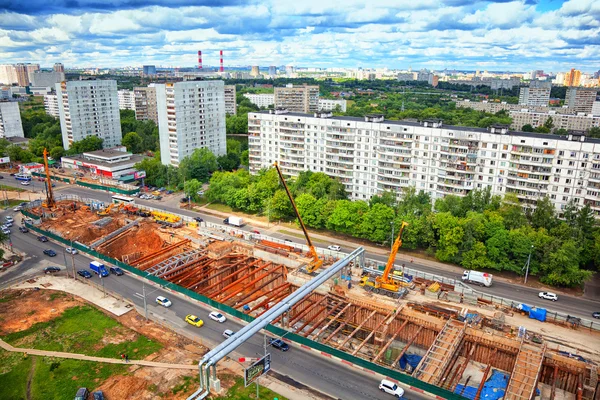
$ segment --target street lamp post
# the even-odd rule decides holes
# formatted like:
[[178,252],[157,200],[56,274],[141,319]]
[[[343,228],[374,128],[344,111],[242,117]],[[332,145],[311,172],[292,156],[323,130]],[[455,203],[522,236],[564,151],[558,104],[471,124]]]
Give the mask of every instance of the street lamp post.
[[391,237],[390,248],[393,249],[394,239],[394,221],[392,221],[391,224]]
[[532,244],[531,246],[527,262],[526,267],[526,271],[524,280],[524,284],[528,283],[527,282],[528,274],[529,270],[530,262],[532,251],[534,247]]

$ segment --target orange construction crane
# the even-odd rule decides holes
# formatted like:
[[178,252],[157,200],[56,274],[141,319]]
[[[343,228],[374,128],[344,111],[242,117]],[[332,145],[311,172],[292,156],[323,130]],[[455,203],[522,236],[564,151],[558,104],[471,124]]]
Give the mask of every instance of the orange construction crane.
[[375,280],[368,276],[363,277],[359,285],[364,287],[366,290],[373,291],[376,293],[381,293],[396,298],[400,298],[403,294],[402,288],[406,285],[402,282],[395,280],[390,276],[390,272],[392,271],[397,253],[402,244],[402,234],[405,227],[409,225],[408,223],[403,221],[397,238],[393,246],[384,271],[382,275],[375,278]]
[[306,238],[309,249],[309,253],[312,258],[311,262],[307,268],[307,272],[311,274],[318,270],[322,266],[323,262],[319,257],[313,244],[308,234],[308,232],[299,213],[292,196],[286,183],[282,173],[276,161],[274,164],[280,179],[282,183],[296,215],[299,221],[304,234]]
[[49,170],[48,161],[48,153],[45,147],[43,153],[44,162],[44,166],[46,177],[47,193],[47,197],[46,202],[41,205],[44,207],[51,209],[56,206],[55,200],[53,195],[51,177]]

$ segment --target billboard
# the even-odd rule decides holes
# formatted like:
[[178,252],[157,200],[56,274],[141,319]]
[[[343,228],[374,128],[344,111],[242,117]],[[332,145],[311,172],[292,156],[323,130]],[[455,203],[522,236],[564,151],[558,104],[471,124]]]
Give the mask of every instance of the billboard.
[[0,164],[5,164],[10,163],[10,157],[0,157]]
[[271,359],[270,352],[263,357],[255,362],[249,367],[245,369],[245,385],[246,387],[253,383],[257,379],[261,376],[266,373],[270,370],[271,363]]
[[142,170],[143,171],[138,171],[134,172],[134,179],[139,179],[146,178],[146,172]]

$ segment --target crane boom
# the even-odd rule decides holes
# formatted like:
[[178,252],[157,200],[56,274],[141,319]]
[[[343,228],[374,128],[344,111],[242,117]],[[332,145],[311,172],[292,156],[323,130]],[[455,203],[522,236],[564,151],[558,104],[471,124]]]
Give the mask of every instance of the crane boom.
[[315,248],[309,236],[308,232],[300,215],[296,206],[293,198],[286,183],[280,168],[279,167],[277,162],[275,162],[274,165],[288,197],[291,203],[293,209],[299,221],[308,245],[309,247],[309,254],[312,256],[313,260],[307,269],[309,273],[311,273],[319,269],[322,265],[323,261],[319,258]]
[[394,280],[389,277],[389,275],[393,267],[396,256],[399,249],[402,245],[402,234],[405,227],[409,225],[408,223],[403,221],[401,226],[399,232],[398,236],[393,246],[387,262],[386,267],[382,275],[376,278],[376,281],[382,284],[394,284]]
[[47,194],[46,207],[50,208],[54,208],[55,206],[55,202],[52,189],[51,175],[50,175],[48,163],[48,153],[46,148],[45,147],[43,153],[44,163],[44,167],[46,176]]

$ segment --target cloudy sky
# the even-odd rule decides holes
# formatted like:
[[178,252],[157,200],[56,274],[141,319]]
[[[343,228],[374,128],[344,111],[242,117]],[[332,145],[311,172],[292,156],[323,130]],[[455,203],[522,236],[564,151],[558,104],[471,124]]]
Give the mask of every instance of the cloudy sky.
[[287,65],[325,67],[369,67],[449,69],[478,69],[524,71],[535,69],[560,71],[575,67],[589,72],[600,70],[600,0],[527,0],[523,1],[429,0],[270,0],[263,1],[211,0],[0,0],[0,63],[33,62],[46,66],[62,61],[66,67],[81,66],[117,67],[150,64],[169,66],[194,66],[198,49],[203,51],[204,65],[218,65],[218,50],[224,50],[226,66],[247,65]]

